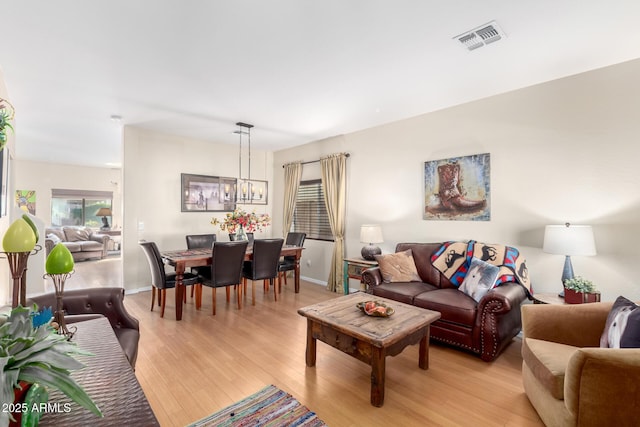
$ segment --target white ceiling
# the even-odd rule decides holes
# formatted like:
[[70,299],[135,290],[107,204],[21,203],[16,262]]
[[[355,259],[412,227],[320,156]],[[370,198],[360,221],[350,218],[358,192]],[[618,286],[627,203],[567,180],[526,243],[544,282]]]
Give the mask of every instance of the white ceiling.
[[[640,1],[636,0],[456,0],[233,0],[115,0],[95,2],[76,0],[38,1],[1,0],[0,61],[11,100],[16,109],[16,156],[20,159],[99,166],[120,163],[121,125],[131,125],[214,142],[237,143],[236,121],[253,123],[252,142],[254,148],[277,150],[421,114],[492,95],[640,57]],[[495,19],[507,36],[504,40],[470,52],[452,38]],[[121,124],[111,122],[111,115],[122,116]]]

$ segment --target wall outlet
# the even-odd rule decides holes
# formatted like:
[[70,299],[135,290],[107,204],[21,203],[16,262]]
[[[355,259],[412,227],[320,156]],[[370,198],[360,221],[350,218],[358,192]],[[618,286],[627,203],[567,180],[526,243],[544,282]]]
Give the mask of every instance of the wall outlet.
[[311,265],[311,260],[309,259],[307,259],[306,264],[309,268]]

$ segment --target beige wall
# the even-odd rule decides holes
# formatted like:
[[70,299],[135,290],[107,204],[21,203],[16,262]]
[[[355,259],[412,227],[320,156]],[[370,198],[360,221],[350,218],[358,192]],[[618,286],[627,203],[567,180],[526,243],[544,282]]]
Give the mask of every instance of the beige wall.
[[[637,243],[640,233],[640,175],[636,170],[640,153],[640,121],[636,119],[640,106],[640,60],[626,63],[500,95],[448,109],[274,153],[274,189],[283,188],[282,164],[296,160],[313,160],[322,155],[340,151],[349,152],[346,251],[347,256],[358,256],[362,245],[359,241],[359,226],[365,223],[381,223],[385,239],[382,252],[392,252],[397,242],[412,241],[423,242],[466,239],[517,246],[526,257],[535,289],[539,292],[559,292],[564,257],[541,252],[544,225],[568,222],[593,225],[598,253],[595,257],[572,257],[575,273],[594,281],[605,298],[610,300],[621,294],[640,301],[640,285],[635,268],[640,255]],[[490,222],[428,221],[422,219],[424,161],[490,152],[491,164],[492,217]],[[326,281],[332,245],[308,240],[301,273],[318,281]],[[276,190],[274,200],[274,235],[282,232],[282,192]],[[315,164],[304,167],[306,177],[319,177],[319,167]]]
[[[185,235],[216,232],[219,240],[228,240],[228,235],[209,223],[213,216],[222,218],[226,213],[198,212],[181,212],[181,173],[234,177],[238,176],[238,145],[219,144],[156,133],[132,127],[124,127],[124,218],[123,241],[124,285],[127,290],[134,290],[150,286],[150,275],[148,263],[138,244],[139,240],[155,241],[161,250],[180,249],[186,246]],[[269,205],[242,205],[245,210],[271,214],[273,159],[271,153],[253,149],[251,154],[252,178],[269,180]],[[271,237],[270,227],[266,232],[256,234],[256,237]],[[242,171],[247,171],[245,163]]]

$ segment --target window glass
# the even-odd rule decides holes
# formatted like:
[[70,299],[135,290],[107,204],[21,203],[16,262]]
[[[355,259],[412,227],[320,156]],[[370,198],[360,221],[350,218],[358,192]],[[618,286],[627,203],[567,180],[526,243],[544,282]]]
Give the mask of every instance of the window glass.
[[306,233],[306,238],[310,239],[332,241],[334,240],[331,230],[328,216],[324,200],[324,193],[321,180],[312,180],[310,181],[301,181],[297,196],[293,222],[291,231],[296,232],[302,232]]
[[[58,190],[54,189],[52,192],[51,207],[51,222],[52,226],[85,226],[95,228],[99,228],[103,225],[101,216],[95,216],[99,209],[103,207],[112,208],[112,197],[110,192],[94,192],[88,191],[84,192],[77,190]],[[111,222],[111,218],[107,219]]]

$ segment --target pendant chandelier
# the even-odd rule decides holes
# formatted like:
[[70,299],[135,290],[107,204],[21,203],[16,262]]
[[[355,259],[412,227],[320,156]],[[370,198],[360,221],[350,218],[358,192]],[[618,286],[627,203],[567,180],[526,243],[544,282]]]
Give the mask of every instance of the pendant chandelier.
[[[251,178],[251,130],[254,126],[250,124],[242,122],[237,122],[238,130],[233,132],[239,135],[239,167],[238,178],[236,188],[236,199],[237,203],[246,204],[267,204],[267,181],[261,180],[256,180]],[[247,140],[248,150],[247,173],[246,177],[242,174],[243,154],[242,147],[243,135]]]

